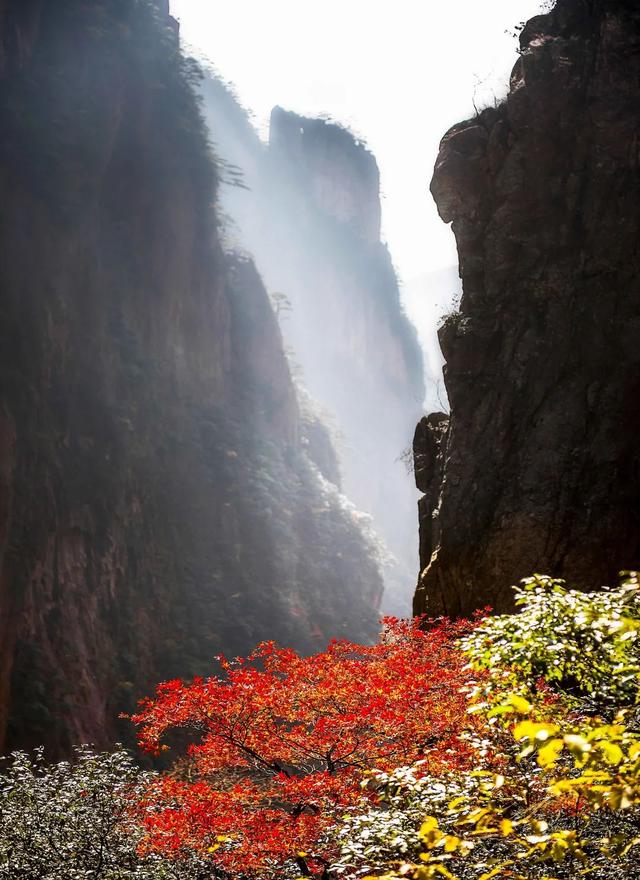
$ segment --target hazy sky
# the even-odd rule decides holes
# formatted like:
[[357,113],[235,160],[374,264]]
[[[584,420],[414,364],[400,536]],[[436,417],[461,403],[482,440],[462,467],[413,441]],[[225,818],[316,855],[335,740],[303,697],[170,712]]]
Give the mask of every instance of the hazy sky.
[[181,22],[183,40],[208,57],[225,80],[232,81],[244,106],[252,111],[263,133],[272,107],[277,104],[306,115],[328,114],[362,136],[377,158],[381,171],[383,198],[383,230],[401,277],[407,281],[424,273],[457,262],[452,235],[437,216],[428,188],[439,140],[449,126],[471,114],[474,103],[481,108],[506,94],[509,73],[516,59],[515,24],[540,12],[541,0],[305,0],[171,0],[172,12]]

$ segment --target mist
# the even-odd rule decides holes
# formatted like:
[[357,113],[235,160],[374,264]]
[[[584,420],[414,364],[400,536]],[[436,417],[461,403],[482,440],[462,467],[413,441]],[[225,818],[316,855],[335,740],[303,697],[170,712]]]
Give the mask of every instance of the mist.
[[[404,305],[423,342],[433,338],[433,323],[449,310],[459,291],[455,242],[449,228],[441,221],[428,189],[440,140],[450,126],[505,98],[517,49],[517,31],[522,22],[549,5],[541,0],[494,0],[480,5],[458,0],[437,5],[405,0],[396,3],[329,0],[320,7],[283,0],[268,4],[245,0],[224,4],[187,0],[172,0],[172,12],[180,21],[182,38],[197,56],[208,58],[224,81],[230,81],[262,138],[267,140],[271,110],[276,104],[306,117],[328,116],[349,128],[367,143],[381,169],[382,231],[401,281]],[[425,276],[438,270],[454,268],[447,301],[438,287],[425,284]],[[430,348],[426,363],[441,363]],[[428,376],[427,389],[434,379]]]
[[448,0],[324,0],[0,0],[0,880],[304,880],[404,880],[543,876],[639,877],[640,407],[640,7],[637,0]]
[[[222,167],[221,208],[226,218],[226,245],[253,258],[271,296],[301,397],[328,426],[339,461],[338,487],[369,521],[386,561],[384,611],[406,615],[418,565],[414,516],[418,494],[405,465],[416,421],[425,412],[449,410],[437,331],[444,317],[459,306],[461,294],[454,237],[438,215],[428,187],[441,136],[456,121],[500,102],[506,94],[520,20],[538,11],[540,2],[494,3],[480,9],[458,1],[434,10],[406,1],[391,13],[384,4],[350,3],[346,9],[331,1],[317,18],[286,0],[264,9],[246,2],[215,10],[188,0],[176,0],[171,9],[181,22],[182,37],[209,69],[204,83],[205,113],[213,145]],[[337,152],[328,142],[344,127],[349,131]]]
[[326,474],[355,506],[354,516],[376,536],[385,575],[384,611],[407,614],[416,567],[415,512],[417,493],[403,460],[422,410],[424,365],[417,334],[401,307],[399,285],[388,249],[380,240],[379,172],[375,158],[348,130],[326,121],[301,117],[277,107],[272,112],[268,143],[263,142],[229,89],[213,75],[206,76],[203,88],[205,114],[223,178],[219,201],[225,220],[225,247],[243,252],[253,258],[270,294],[298,391],[303,418],[319,418],[328,430],[327,445],[334,447],[338,459],[336,467]]

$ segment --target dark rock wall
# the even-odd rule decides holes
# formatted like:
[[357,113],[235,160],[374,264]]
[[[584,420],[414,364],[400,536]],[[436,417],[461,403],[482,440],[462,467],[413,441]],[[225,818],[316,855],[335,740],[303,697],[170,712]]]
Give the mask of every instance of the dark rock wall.
[[416,427],[412,447],[416,485],[422,495],[418,503],[419,535],[419,549],[420,571],[424,570],[428,565],[434,552],[440,541],[440,534],[438,514],[438,507],[444,467],[444,455],[449,424],[449,416],[440,412],[436,412],[422,418]]
[[565,577],[588,589],[616,581],[618,570],[640,565],[640,152],[640,10],[635,2],[608,0],[560,0],[552,13],[534,18],[525,27],[507,102],[455,127],[443,138],[431,188],[443,221],[452,223],[457,240],[464,291],[460,312],[449,317],[440,332],[452,418],[441,455],[430,459],[431,477],[420,476],[421,488],[430,494],[422,506],[422,570],[414,607],[462,615],[487,604],[502,610],[510,605],[509,585],[534,571]]
[[256,268],[242,256],[225,256],[219,242],[220,219],[212,207],[218,181],[192,88],[193,69],[180,53],[176,31],[165,4],[27,0],[0,2],[0,557],[0,750],[46,742],[53,755],[67,752],[71,742],[90,741],[102,745],[124,734],[116,719],[161,678],[205,674],[215,653],[246,653],[258,639],[273,638],[309,651],[332,635],[367,640],[374,636],[381,579],[369,544],[306,451],[309,445],[275,318]]

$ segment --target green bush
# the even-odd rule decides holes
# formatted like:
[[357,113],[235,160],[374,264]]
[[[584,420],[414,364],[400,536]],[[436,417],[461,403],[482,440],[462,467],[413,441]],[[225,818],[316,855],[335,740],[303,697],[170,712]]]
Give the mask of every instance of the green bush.
[[638,711],[640,605],[637,574],[630,573],[619,588],[590,593],[567,589],[563,582],[539,575],[526,579],[516,591],[519,613],[484,618],[460,644],[479,676],[469,695],[469,725],[463,738],[472,751],[474,771],[452,770],[435,777],[425,776],[420,765],[372,775],[367,784],[378,796],[363,798],[361,814],[347,817],[339,834],[342,852],[335,870],[344,878],[378,877],[382,880],[433,880],[444,877],[450,880],[569,880],[584,876],[597,880],[640,876],[640,739]]
[[629,574],[619,588],[587,593],[565,587],[564,581],[537,574],[522,581],[522,587],[514,588],[520,613],[489,617],[461,644],[475,668],[481,670],[505,670],[511,673],[519,690],[526,689],[535,694],[537,680],[541,678],[568,696],[590,700],[596,704],[629,705],[637,700],[640,668],[640,646],[637,635],[640,616],[640,600],[637,574]]

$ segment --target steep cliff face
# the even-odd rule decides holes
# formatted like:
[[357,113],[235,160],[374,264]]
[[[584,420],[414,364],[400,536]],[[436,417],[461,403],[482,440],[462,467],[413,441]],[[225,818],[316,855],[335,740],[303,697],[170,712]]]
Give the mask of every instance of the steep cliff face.
[[[637,458],[640,433],[640,260],[637,244],[640,228],[640,91],[640,13],[636,3],[617,0],[559,0],[552,13],[531,19],[521,34],[521,50],[505,103],[453,128],[442,141],[431,189],[443,220],[454,223],[464,291],[460,312],[449,317],[440,332],[452,416],[446,438],[419,481],[429,495],[422,507],[422,570],[415,607],[462,614],[489,603],[500,610],[510,604],[509,584],[535,570],[566,577],[589,589],[616,581],[618,569],[640,564],[640,471]],[[433,447],[432,427],[421,423],[415,448]]]
[[424,396],[422,357],[416,335],[401,308],[398,284],[388,251],[380,239],[380,180],[375,158],[346,129],[323,120],[304,118],[276,107],[272,113],[268,145],[262,144],[237,104],[218,81],[205,82],[205,108],[217,148],[227,163],[241,170],[246,191],[234,186],[222,187],[221,202],[235,222],[235,241],[253,255],[271,293],[286,296],[292,308],[280,314],[283,335],[301,369],[301,380],[333,424],[340,455],[343,488],[348,497],[373,517],[373,525],[395,558],[385,569],[386,609],[407,614],[415,573],[415,491],[399,459],[409,442]]
[[54,753],[64,753],[72,742],[107,743],[115,734],[117,712],[129,710],[157,679],[205,673],[216,652],[243,653],[261,638],[274,638],[308,651],[333,634],[366,640],[374,636],[381,579],[370,546],[341,497],[328,484],[306,450],[318,445],[308,420],[301,417],[278,326],[260,277],[246,257],[223,254],[213,202],[218,182],[192,89],[192,68],[180,53],[175,25],[165,3],[4,1],[0,6],[0,286],[0,750],[44,741]]

